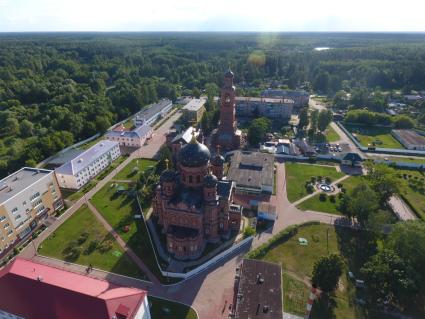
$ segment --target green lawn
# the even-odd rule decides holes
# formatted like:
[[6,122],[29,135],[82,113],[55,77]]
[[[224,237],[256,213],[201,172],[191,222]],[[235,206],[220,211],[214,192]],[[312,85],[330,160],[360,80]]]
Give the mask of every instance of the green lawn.
[[392,148],[405,149],[391,134],[391,128],[379,127],[368,127],[349,125],[344,126],[352,133],[356,133],[355,134],[358,140],[362,145],[366,147],[370,144],[371,145],[375,144],[376,147],[387,148]]
[[284,311],[293,314],[301,316],[305,315],[306,301],[308,300],[309,292],[309,287],[305,283],[301,281],[296,279],[283,271],[282,276],[282,283],[283,301],[283,305]]
[[425,175],[418,171],[405,170],[401,170],[397,169],[396,172],[397,176],[399,176],[401,188],[401,193],[404,198],[414,209],[421,218],[425,220],[425,190],[423,186],[420,186],[420,182],[421,183],[425,184]]
[[330,126],[329,125],[325,132],[326,141],[329,143],[333,143],[339,141],[340,139],[340,137],[334,129]]
[[[134,215],[140,213],[135,198],[123,193],[121,194],[117,193],[117,186],[128,187],[127,183],[108,183],[100,190],[99,190],[91,200],[93,204],[108,222],[117,232],[122,238],[134,251],[157,277],[162,279],[156,263],[154,252],[148,236],[148,231],[144,222],[140,220],[135,221]],[[124,232],[124,226],[129,225],[129,232]]]
[[[310,279],[314,263],[322,256],[327,255],[329,246],[329,253],[334,253],[342,255],[345,260],[346,257],[341,250],[341,236],[333,226],[321,224],[317,225],[309,225],[300,227],[297,234],[286,241],[274,245],[261,259],[282,265],[283,281],[283,295],[284,311],[300,315],[304,313],[305,306],[308,296],[308,289],[302,281],[294,278],[292,274],[300,278]],[[354,290],[344,274],[341,278],[341,286],[337,289],[333,298],[336,304],[334,308],[330,311],[317,302],[313,307],[311,318],[342,318],[347,319],[362,318],[362,316],[358,316],[356,307],[353,304]],[[308,239],[308,246],[300,246],[298,242],[299,236]],[[340,229],[339,232],[347,232],[351,234],[352,232],[346,229]]]
[[394,162],[403,162],[412,163],[425,164],[425,158],[416,158],[402,157],[394,156],[382,157],[372,156],[373,159],[380,160],[386,160]]
[[155,166],[157,162],[155,160],[145,159],[134,159],[117,174],[114,178],[116,180],[128,180],[137,181],[137,180],[140,175],[140,173],[147,169],[150,166]]
[[[325,202],[319,199],[319,194],[314,196],[301,203],[297,207],[300,209],[305,211],[308,210],[323,212],[332,214],[341,215],[338,209],[339,203],[341,201],[336,193],[335,198],[335,203],[332,203],[328,197]],[[352,176],[342,182],[344,188],[349,192],[362,181],[363,177],[359,176]]]
[[170,318],[177,319],[198,319],[195,311],[191,307],[178,303],[150,296],[148,296],[148,300],[151,306],[150,311],[152,319],[166,319]]
[[344,176],[344,174],[340,172],[337,172],[335,167],[328,167],[308,164],[304,164],[289,162],[285,163],[286,173],[286,185],[289,202],[293,202],[307,195],[308,195],[305,187],[305,183],[310,180],[310,178],[315,176],[330,177],[334,181]]
[[[146,279],[146,277],[124,252],[122,248],[118,245],[116,241],[104,228],[97,220],[87,206],[84,206],[77,211],[67,220],[51,235],[42,243],[39,249],[39,254],[59,259],[65,259],[64,250],[69,247],[71,242],[79,238],[82,233],[87,232],[89,237],[78,246],[81,247],[81,252],[77,258],[73,258],[69,261],[87,266],[91,264],[96,268],[116,273],[139,278]],[[101,243],[109,241],[113,244],[110,249],[103,253],[98,249],[96,249],[90,253],[84,252],[95,239]]]

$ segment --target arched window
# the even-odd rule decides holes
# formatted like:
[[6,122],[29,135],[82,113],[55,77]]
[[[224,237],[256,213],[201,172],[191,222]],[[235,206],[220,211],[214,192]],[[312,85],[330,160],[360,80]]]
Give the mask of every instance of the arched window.
[[200,175],[197,175],[196,179],[197,183],[200,183]]
[[184,173],[183,172],[182,177],[183,182],[187,181],[186,180],[186,177]]
[[189,175],[189,183],[192,183],[193,181],[193,176],[191,175]]

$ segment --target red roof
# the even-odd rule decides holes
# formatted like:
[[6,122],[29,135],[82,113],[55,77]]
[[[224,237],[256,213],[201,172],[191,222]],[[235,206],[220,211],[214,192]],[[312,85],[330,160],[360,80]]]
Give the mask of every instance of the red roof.
[[92,278],[23,259],[18,258],[0,271],[0,309],[27,319],[38,318],[82,319],[105,318],[133,318],[147,295],[146,291],[138,289],[117,286],[106,281]]

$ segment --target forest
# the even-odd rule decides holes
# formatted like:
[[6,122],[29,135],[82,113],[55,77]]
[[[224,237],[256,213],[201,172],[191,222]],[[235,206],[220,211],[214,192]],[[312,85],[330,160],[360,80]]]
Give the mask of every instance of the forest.
[[[236,84],[240,95],[258,94],[258,89],[276,83],[290,89],[302,88],[332,97],[340,90],[359,92],[366,90],[425,90],[425,35],[420,34],[272,33],[29,33],[5,33],[0,35],[0,176],[3,177],[25,165],[32,166],[65,147],[99,132],[103,132],[116,122],[129,116],[147,105],[163,97],[175,100],[178,96],[192,94],[197,95],[208,87],[221,86],[223,73],[229,65],[235,73]],[[317,51],[315,47],[329,47],[329,50]]]

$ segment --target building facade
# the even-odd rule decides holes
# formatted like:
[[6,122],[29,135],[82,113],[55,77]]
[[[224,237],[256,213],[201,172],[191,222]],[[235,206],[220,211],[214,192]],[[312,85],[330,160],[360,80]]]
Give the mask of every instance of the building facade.
[[53,171],[41,169],[24,167],[18,171],[8,176],[0,181],[0,256],[15,244],[30,234],[38,226],[40,221],[63,208],[63,201],[59,187]]
[[153,131],[151,126],[147,124],[142,125],[130,130],[126,128],[122,124],[115,127],[110,131],[105,134],[104,138],[110,141],[118,142],[120,146],[134,148],[139,148],[145,144],[148,139],[152,137]]
[[309,93],[306,91],[302,90],[298,91],[294,91],[277,89],[266,89],[268,90],[264,90],[261,94],[261,97],[267,98],[288,99],[293,100],[294,102],[294,107],[296,108],[307,107],[309,102]]
[[273,119],[284,119],[289,120],[292,114],[294,103],[292,99],[263,98],[261,97],[236,97],[236,112],[237,116],[242,117],[256,117],[261,116]]
[[[224,165],[224,160],[219,154],[211,158],[210,150],[203,144],[199,143],[193,134],[191,142],[183,147],[178,154],[177,171],[167,170],[161,174],[160,183],[157,188],[153,206],[153,215],[159,227],[166,237],[166,248],[169,254],[178,259],[196,259],[202,254],[207,242],[217,242],[224,238],[229,238],[233,232],[238,234],[240,227],[242,208],[233,203],[234,182],[227,180],[222,180]],[[213,175],[211,171],[218,175]]]
[[121,155],[118,141],[102,140],[87,150],[58,168],[55,169],[56,177],[60,187],[66,189],[79,189],[89,182],[93,178],[106,168],[116,159]]
[[165,116],[169,113],[173,106],[172,100],[167,99],[163,99],[156,103],[152,104],[146,107],[141,111],[136,114],[134,118],[134,124],[136,128],[143,125],[151,125],[157,120]]
[[236,116],[236,102],[235,93],[236,89],[233,82],[234,80],[234,74],[230,69],[225,73],[224,80],[224,85],[221,90],[220,105],[220,120],[218,129],[213,133],[212,140],[213,145],[220,145],[223,150],[232,150],[240,147],[242,140],[242,134],[241,130],[237,129]]
[[205,106],[206,100],[201,98],[202,99],[198,99],[194,98],[196,99],[191,99],[182,109],[183,114],[182,116],[184,121],[188,122],[189,123],[196,123],[200,121],[205,111]]

